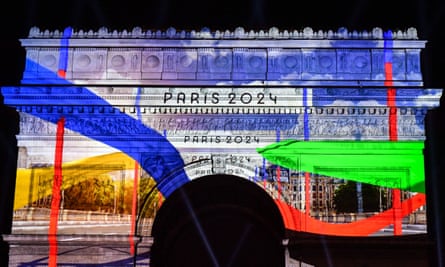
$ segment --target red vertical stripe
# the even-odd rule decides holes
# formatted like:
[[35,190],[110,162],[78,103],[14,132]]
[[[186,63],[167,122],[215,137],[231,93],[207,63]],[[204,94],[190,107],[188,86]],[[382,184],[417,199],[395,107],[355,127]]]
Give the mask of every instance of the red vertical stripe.
[[[277,166],[276,171],[277,189],[277,199],[280,200],[281,198],[282,191],[281,182],[281,167],[279,166]],[[277,129],[276,136],[276,141],[279,142],[280,140],[280,129]]]
[[385,63],[385,81],[384,85],[387,87],[387,105],[389,108],[389,137],[390,141],[397,141],[398,137],[397,128],[397,119],[396,96],[396,90],[397,89],[393,88],[393,84],[392,63],[389,62]]
[[305,212],[308,216],[307,216],[305,217],[304,226],[305,226],[304,230],[306,230],[307,224],[308,224],[307,219],[310,215],[311,208],[310,189],[310,184],[311,182],[310,175],[309,171],[304,173],[305,177]]
[[384,83],[385,87],[392,87],[393,85],[393,77],[392,66],[392,62],[385,62],[384,68],[385,74],[385,81]]
[[401,195],[401,190],[399,189],[393,189],[392,193],[393,197],[393,206],[394,214],[393,212],[394,222],[394,235],[402,235],[402,214]]
[[[398,128],[397,121],[396,93],[396,89],[393,86],[393,81],[392,62],[385,62],[385,80],[384,84],[387,88],[387,105],[389,109],[388,121],[389,133],[389,141],[397,141],[398,137],[397,128]],[[402,229],[401,204],[401,193],[400,189],[392,189],[392,198],[394,214],[394,235],[402,235]]]
[[63,153],[64,131],[64,126],[65,120],[63,117],[57,122],[56,145],[55,150],[54,173],[52,195],[51,209],[50,216],[50,221],[48,234],[49,246],[49,261],[48,266],[53,267],[57,266],[57,232],[59,212],[61,197],[62,175],[62,157]]
[[135,225],[137,212],[137,204],[138,188],[139,170],[139,166],[137,161],[135,161],[134,174],[133,195],[132,200],[132,204],[131,225],[131,230],[129,239],[130,243],[130,251],[131,255],[134,255],[135,251],[135,246],[134,237],[136,233]]
[[281,168],[278,166],[276,170],[277,187],[277,193],[278,191],[277,196],[278,194],[277,199],[280,200],[281,198],[281,192],[282,194],[281,189]]
[[157,210],[158,208],[158,211],[161,206],[163,202],[163,196],[161,192],[159,190],[158,195],[158,205]]

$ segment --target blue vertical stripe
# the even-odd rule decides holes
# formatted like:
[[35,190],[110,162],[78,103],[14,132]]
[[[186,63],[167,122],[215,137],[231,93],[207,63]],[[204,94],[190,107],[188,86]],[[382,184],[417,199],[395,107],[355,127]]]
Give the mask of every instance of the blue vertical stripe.
[[392,36],[392,32],[390,30],[383,33],[384,40],[384,63],[392,63],[393,61],[392,54],[393,40]]
[[59,58],[58,71],[61,71],[66,72],[68,64],[68,51],[69,41],[72,35],[72,27],[68,27],[64,29],[63,35],[60,44],[60,51]]
[[308,141],[309,139],[309,116],[308,111],[309,107],[308,106],[308,102],[307,97],[308,99],[307,92],[307,88],[303,88],[303,102],[304,112],[303,123],[304,137],[304,141]]
[[267,176],[266,169],[266,159],[263,157],[262,167],[263,171],[263,180],[266,180]]
[[138,120],[141,121],[142,121],[141,111],[140,106],[141,88],[142,87],[138,87],[137,90],[135,104],[137,115]]

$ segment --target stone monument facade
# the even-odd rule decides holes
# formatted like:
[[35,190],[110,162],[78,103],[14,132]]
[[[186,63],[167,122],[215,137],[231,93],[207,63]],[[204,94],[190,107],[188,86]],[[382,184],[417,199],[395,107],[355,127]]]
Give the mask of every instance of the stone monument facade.
[[[313,188],[317,175],[312,175],[310,187],[297,170],[282,170],[278,175],[275,167],[263,159],[256,149],[286,139],[305,141],[424,141],[424,117],[428,109],[438,106],[442,90],[423,88],[420,55],[426,41],[419,40],[415,28],[394,32],[375,28],[370,31],[349,31],[343,27],[335,31],[315,31],[310,28],[292,31],[271,28],[265,31],[247,31],[240,27],[232,31],[215,31],[205,28],[199,31],[181,31],[171,28],[164,31],[150,31],[137,27],[129,31],[111,31],[105,28],[94,31],[85,31],[68,28],[62,31],[31,29],[27,38],[20,40],[26,52],[26,62],[21,86],[1,88],[7,105],[16,108],[20,113],[20,133],[17,138],[20,151],[18,166],[23,169],[54,164],[54,151],[57,120],[65,117],[64,158],[65,163],[121,151],[138,161],[141,167],[157,181],[159,190],[166,196],[188,181],[205,175],[223,173],[233,174],[256,182],[276,197],[282,197],[291,205],[304,211],[309,200],[322,211],[328,208],[333,192],[328,193],[328,184]],[[122,165],[120,161],[110,165]]]

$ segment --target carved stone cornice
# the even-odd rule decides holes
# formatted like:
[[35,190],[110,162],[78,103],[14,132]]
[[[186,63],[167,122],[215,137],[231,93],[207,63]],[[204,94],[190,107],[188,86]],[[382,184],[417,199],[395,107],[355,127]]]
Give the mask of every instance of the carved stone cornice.
[[[212,31],[205,27],[198,31],[194,30],[188,31],[183,30],[179,31],[175,28],[171,27],[164,31],[158,30],[145,30],[140,27],[134,27],[131,31],[127,30],[110,30],[106,27],[102,27],[96,31],[79,29],[72,31],[71,38],[94,39],[94,38],[105,39],[129,39],[133,38],[154,39],[383,39],[383,30],[377,26],[370,31],[350,31],[346,28],[342,27],[336,31],[330,30],[326,31],[320,30],[316,31],[310,27],[305,27],[301,30],[293,29],[295,30],[281,30],[276,27],[272,27],[267,30],[254,31],[254,30],[247,31],[242,27],[237,27],[234,31],[227,30],[223,31],[219,30]],[[37,27],[32,27],[29,32],[28,38],[64,38],[64,31],[57,30],[51,31],[47,29],[43,31]],[[400,30],[394,32],[393,39],[410,39],[414,40],[418,39],[416,28],[410,27],[404,31]]]

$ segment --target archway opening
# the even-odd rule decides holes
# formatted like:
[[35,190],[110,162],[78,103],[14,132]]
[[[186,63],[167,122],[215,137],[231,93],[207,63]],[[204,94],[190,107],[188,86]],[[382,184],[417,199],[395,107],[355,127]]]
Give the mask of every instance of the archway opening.
[[154,241],[151,251],[150,265],[156,267],[167,266],[284,266],[284,249],[282,243],[285,231],[283,221],[280,213],[272,198],[259,186],[243,178],[235,176],[222,174],[201,177],[186,184],[171,194],[161,207],[155,219],[152,230]]

